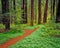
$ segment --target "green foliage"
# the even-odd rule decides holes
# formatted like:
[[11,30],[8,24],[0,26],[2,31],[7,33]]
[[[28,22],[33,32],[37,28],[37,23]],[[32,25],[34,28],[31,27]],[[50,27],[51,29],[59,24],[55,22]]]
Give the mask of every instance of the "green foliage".
[[16,24],[20,24],[21,23],[23,19],[22,18],[22,14],[23,10],[21,10],[21,0],[17,0],[19,1],[16,1],[16,5],[15,9],[16,8],[14,11],[13,7],[12,9],[10,5],[10,14],[11,18],[14,17],[13,23],[14,22]]
[[24,34],[24,31],[18,30],[14,29],[16,30],[13,29],[12,30],[2,33],[0,33],[0,44],[4,43],[9,40],[16,37],[20,36]]
[[28,26],[24,29],[28,29],[31,30],[37,28],[39,26]]
[[[55,21],[55,17],[54,15],[52,20],[50,19],[51,17],[51,5],[50,0],[49,0],[49,4],[48,13],[47,21],[49,21],[44,25],[40,25],[40,29],[39,29],[36,31],[31,35],[26,38],[25,38],[21,41],[20,41],[13,45],[8,48],[60,48],[60,38],[53,37],[49,34],[55,34],[53,35],[57,34],[60,34],[60,23],[56,24]],[[27,11],[28,19],[28,23],[27,24],[22,24],[21,24],[23,20],[22,17],[22,13],[24,12],[21,8],[22,4],[22,0],[16,0],[16,8],[14,11],[13,7],[12,3],[13,5],[12,1],[14,0],[10,0],[10,3],[9,12],[4,14],[1,14],[2,13],[1,8],[1,0],[0,0],[0,15],[2,16],[10,14],[8,15],[10,15],[10,19],[12,19],[9,21],[13,22],[11,25],[11,29],[13,29],[9,31],[4,33],[0,33],[0,44],[4,43],[9,40],[18,36],[22,35],[23,33],[23,31],[21,30],[26,29],[30,29],[31,30],[38,27],[39,26],[29,26],[28,24],[29,22],[30,24],[31,10],[31,4],[30,0],[27,0]],[[38,18],[38,0],[34,0],[34,22],[36,25]],[[42,18],[43,18],[44,13],[45,3],[46,0],[42,0],[42,3],[41,1],[42,7],[41,5],[42,9]],[[0,27],[0,29],[4,28],[4,25],[1,24]],[[2,17],[1,16],[1,18],[2,18]],[[43,20],[44,19],[42,19],[42,20]],[[4,38],[4,39],[3,40],[3,38]]]
[[25,38],[21,41],[19,41],[15,44],[9,47],[10,48],[60,48],[60,38],[52,37],[49,35],[49,32],[47,37],[46,35],[48,31],[48,29],[45,25],[41,25],[40,28],[33,33],[29,36]]
[[3,29],[4,27],[4,25],[2,24],[0,24],[0,29]]

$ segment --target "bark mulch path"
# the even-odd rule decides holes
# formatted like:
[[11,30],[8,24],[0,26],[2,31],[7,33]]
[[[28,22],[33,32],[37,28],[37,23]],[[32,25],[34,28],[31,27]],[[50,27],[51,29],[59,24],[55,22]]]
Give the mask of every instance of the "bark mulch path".
[[40,27],[38,27],[32,30],[24,30],[25,32],[25,34],[21,36],[19,36],[10,40],[5,43],[1,45],[0,44],[0,48],[7,48],[12,45],[21,40],[30,35]]

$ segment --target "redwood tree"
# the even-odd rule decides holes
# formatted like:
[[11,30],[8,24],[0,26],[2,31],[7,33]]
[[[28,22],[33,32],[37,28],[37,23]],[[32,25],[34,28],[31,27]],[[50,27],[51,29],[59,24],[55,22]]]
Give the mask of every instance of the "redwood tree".
[[34,18],[34,0],[31,0],[31,26],[33,26]]
[[23,1],[22,6],[23,14],[22,19],[23,17],[23,23],[26,24],[27,22],[27,0],[21,0]]
[[46,0],[45,8],[44,13],[43,22],[46,23],[47,21],[47,17],[48,5],[48,0]]
[[42,23],[41,22],[41,0],[38,0],[38,24]]
[[8,13],[9,13],[9,0],[1,0],[2,6],[2,11],[3,17],[2,21],[5,26],[5,29],[10,29],[10,17]]

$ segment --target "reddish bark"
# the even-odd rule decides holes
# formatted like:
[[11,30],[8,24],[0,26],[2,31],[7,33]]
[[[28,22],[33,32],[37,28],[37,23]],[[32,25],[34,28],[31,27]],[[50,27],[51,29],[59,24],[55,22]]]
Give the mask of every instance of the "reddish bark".
[[47,21],[47,17],[48,5],[48,0],[46,0],[45,8],[44,13],[43,22],[46,23]]
[[33,26],[34,18],[34,0],[31,0],[31,26]]
[[38,0],[38,24],[42,23],[41,22],[41,0]]

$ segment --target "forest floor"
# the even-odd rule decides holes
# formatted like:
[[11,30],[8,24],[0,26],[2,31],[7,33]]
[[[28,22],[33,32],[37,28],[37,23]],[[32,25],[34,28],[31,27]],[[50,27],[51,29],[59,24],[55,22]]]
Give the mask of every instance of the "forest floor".
[[[29,36],[20,41],[19,41],[11,46],[8,47],[11,48],[60,48],[60,37],[51,36],[50,34],[56,34],[60,34],[60,31],[54,30],[51,29],[43,25],[40,25],[40,28],[34,32]],[[58,32],[59,33],[57,33],[57,32]]]
[[23,30],[25,31],[25,34],[21,36],[19,36],[8,41],[0,45],[0,48],[8,48],[8,46],[12,45],[20,40],[21,40],[26,37],[33,33],[35,30],[39,28],[39,27],[32,30],[27,29]]
[[[15,40],[13,44],[13,41],[12,41],[12,44],[9,44],[9,43],[5,43],[8,44],[8,48],[60,48],[60,37],[57,36],[53,36],[53,35],[57,35],[60,34],[60,30],[53,30],[53,29],[51,29],[50,27],[44,25],[39,25],[39,27],[38,27],[40,29],[36,30],[37,28],[34,27],[29,27],[25,29],[25,31],[27,34],[23,35],[24,37],[21,36],[20,37],[18,37],[18,39],[16,38],[12,40]],[[15,39],[20,40],[17,43]],[[7,45],[5,46],[5,44],[3,44],[2,46],[4,45],[4,46],[6,47]],[[24,39],[22,39],[23,37]],[[1,45],[0,48],[1,48]],[[54,34],[52,35],[52,34]],[[28,36],[28,35],[30,35]],[[21,39],[20,38],[21,37]],[[35,28],[35,29],[34,29]],[[27,30],[28,29],[28,30]],[[33,30],[32,29],[33,29]],[[26,37],[27,36],[27,37]],[[22,40],[21,39],[22,39]],[[9,42],[9,41],[8,42]]]

